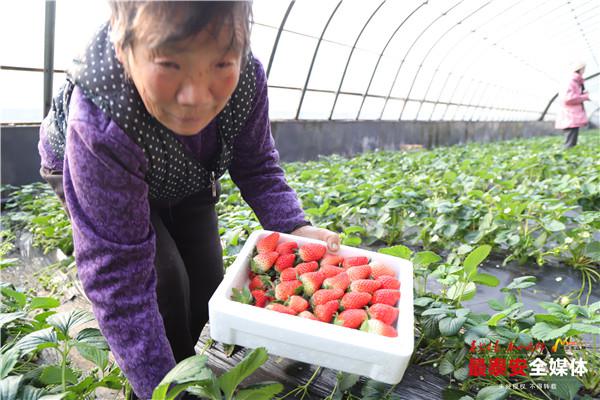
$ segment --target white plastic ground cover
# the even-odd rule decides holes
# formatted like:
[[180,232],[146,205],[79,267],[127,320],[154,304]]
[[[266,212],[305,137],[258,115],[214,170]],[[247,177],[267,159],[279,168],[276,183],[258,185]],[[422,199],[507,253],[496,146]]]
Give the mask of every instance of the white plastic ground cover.
[[[401,381],[414,348],[413,287],[413,266],[409,261],[391,256],[342,245],[339,254],[344,257],[364,256],[394,268],[401,283],[398,321],[396,327],[399,336],[392,338],[276,312],[231,300],[232,288],[241,289],[249,284],[248,272],[253,251],[258,240],[272,232],[261,230],[252,233],[233,264],[228,268],[224,278],[209,302],[210,334],[215,341],[251,348],[265,347],[270,354],[363,376],[389,384],[395,384]],[[309,242],[326,244],[320,241],[281,233],[280,243],[284,241],[296,241],[300,246]]]

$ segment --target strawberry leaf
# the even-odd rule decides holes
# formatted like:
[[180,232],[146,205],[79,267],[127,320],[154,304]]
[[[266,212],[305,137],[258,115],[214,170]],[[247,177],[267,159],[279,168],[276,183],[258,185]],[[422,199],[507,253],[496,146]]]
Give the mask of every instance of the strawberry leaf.
[[243,304],[252,304],[253,302],[253,297],[248,288],[244,287],[242,290],[235,288],[232,289],[232,294],[231,299],[234,301],[239,302]]

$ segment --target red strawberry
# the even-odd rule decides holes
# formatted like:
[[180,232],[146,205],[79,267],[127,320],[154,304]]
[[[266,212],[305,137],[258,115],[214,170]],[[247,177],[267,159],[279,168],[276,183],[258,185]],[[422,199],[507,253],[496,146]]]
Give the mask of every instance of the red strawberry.
[[295,268],[290,268],[283,270],[280,275],[280,280],[283,281],[289,281],[296,280],[298,279],[297,274]]
[[367,318],[367,314],[365,310],[361,309],[348,309],[338,314],[334,320],[334,324],[343,326],[349,328],[355,329],[361,326],[361,325]]
[[377,290],[381,287],[382,283],[378,281],[369,279],[359,279],[351,282],[350,287],[350,291],[355,292],[363,292],[372,293]]
[[359,257],[349,257],[344,260],[342,264],[342,266],[346,269],[355,266],[359,266],[364,265],[369,263],[369,259],[367,257],[361,256],[357,256]]
[[381,276],[389,276],[396,277],[396,271],[392,268],[388,266],[386,266],[378,262],[374,262],[372,263],[371,264],[371,275],[373,279],[376,279]]
[[322,284],[325,279],[325,277],[322,272],[316,271],[312,272],[303,273],[299,278],[303,285],[304,294],[309,296],[313,295],[316,291],[320,289]]
[[257,255],[252,259],[251,263],[251,267],[253,271],[259,273],[268,271],[273,265],[278,258],[279,254],[273,251],[272,252],[262,253]]
[[344,258],[340,256],[331,254],[326,254],[322,259],[320,263],[322,265],[320,266],[328,265],[339,266],[344,260]]
[[298,253],[303,261],[307,262],[314,261],[319,261],[323,257],[327,250],[325,246],[321,244],[315,243],[309,243],[300,247]]
[[343,296],[340,304],[342,309],[346,310],[349,309],[360,309],[368,305],[372,298],[371,294],[364,292],[349,292]]
[[337,300],[341,298],[344,294],[343,290],[337,289],[319,289],[312,295],[311,300],[312,305],[315,306],[324,304],[329,301],[333,300]]
[[278,242],[281,235],[277,232],[274,232],[259,240],[256,246],[257,252],[260,254],[275,251]]
[[397,337],[397,333],[396,329],[391,326],[386,324],[383,322],[376,319],[369,319],[363,323],[360,329],[364,331],[390,337]]
[[300,263],[295,267],[296,274],[299,276],[303,275],[304,273],[317,271],[316,270],[318,269],[318,264],[315,260],[310,262]]
[[401,284],[399,280],[392,276],[386,275],[381,275],[383,276],[379,276],[376,280],[381,282],[382,283],[382,287],[380,288],[387,289],[400,289]]
[[301,291],[302,282],[295,280],[290,281],[283,281],[278,284],[275,288],[275,295],[276,299],[284,301],[288,299],[292,295],[300,293]]
[[276,303],[271,303],[266,306],[266,310],[267,309],[283,313],[292,315],[296,315],[297,313],[292,309],[282,304]]
[[298,248],[298,246],[296,242],[285,242],[283,243],[282,243],[277,246],[275,251],[276,251],[280,254],[293,254],[294,250]]
[[345,291],[350,284],[350,279],[345,271],[333,277],[328,278],[323,281],[323,288],[329,289],[333,288],[337,288]]
[[294,254],[281,254],[277,259],[275,263],[274,267],[276,271],[281,272],[286,269],[291,268],[294,266],[295,256]]
[[391,326],[396,320],[399,314],[398,308],[386,304],[378,303],[368,308],[368,313],[370,318],[379,320]]
[[250,282],[249,287],[250,290],[260,289],[264,290],[270,288],[271,284],[271,281],[269,277],[265,275],[255,275]]
[[337,311],[339,306],[339,300],[331,300],[323,304],[317,305],[314,310],[314,314],[317,318],[319,320],[323,322],[327,322],[328,323],[332,321],[334,315]]
[[343,267],[339,267],[332,265],[322,265],[320,269],[319,270],[323,272],[326,277],[329,278],[334,276],[344,271]]
[[254,299],[254,305],[258,307],[265,307],[265,306],[271,299],[271,297],[267,296],[265,291],[257,289],[258,290],[252,290],[251,293]]
[[400,293],[398,290],[390,289],[380,289],[375,291],[373,295],[372,304],[386,304],[391,306],[395,306],[400,298]]
[[301,296],[295,295],[291,295],[287,301],[287,305],[297,313],[300,313],[307,310],[309,306],[309,304],[307,300]]
[[353,281],[361,279],[368,279],[371,273],[371,267],[368,265],[361,265],[363,266],[359,266],[351,267],[347,269],[347,273],[351,281]]
[[308,311],[304,311],[298,314],[299,317],[310,319],[313,320],[318,320],[318,318],[316,318],[312,312]]

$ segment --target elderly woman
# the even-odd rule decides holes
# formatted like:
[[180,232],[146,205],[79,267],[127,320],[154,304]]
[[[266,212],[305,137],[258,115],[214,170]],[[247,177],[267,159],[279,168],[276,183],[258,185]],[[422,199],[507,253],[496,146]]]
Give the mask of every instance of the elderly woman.
[[115,1],[111,3],[111,20],[98,31],[82,58],[77,61],[41,127],[39,149],[42,159],[42,173],[65,203],[71,219],[78,273],[100,326],[117,361],[138,396],[146,400],[167,372],[179,361],[195,354],[194,347],[208,318],[207,302],[223,276],[222,252],[215,208],[219,195],[218,179],[227,171],[265,228],[325,240],[331,252],[339,247],[339,235],[328,230],[310,226],[293,191],[286,182],[270,130],[266,75],[260,62],[249,52],[250,2],[131,2]]
[[574,147],[577,143],[579,128],[587,125],[588,121],[583,103],[589,100],[589,94],[585,91],[583,75],[585,71],[586,66],[584,62],[575,62],[571,68],[572,73],[568,84],[565,91],[559,96],[560,106],[557,118],[555,122],[555,128],[564,130],[567,134],[565,145],[566,148]]

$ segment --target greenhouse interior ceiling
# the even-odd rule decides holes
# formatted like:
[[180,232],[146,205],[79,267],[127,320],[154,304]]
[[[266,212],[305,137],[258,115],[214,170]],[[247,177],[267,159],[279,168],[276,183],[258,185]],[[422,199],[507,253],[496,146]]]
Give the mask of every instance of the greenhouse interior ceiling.
[[[556,114],[554,98],[566,80],[573,62],[586,62],[585,84],[592,100],[584,105],[591,120],[598,121],[600,69],[600,3],[594,0],[537,0],[517,1],[483,0],[379,1],[335,0],[308,1],[254,0],[251,50],[265,67],[268,77],[271,120],[499,121],[553,120]],[[1,82],[3,95],[0,103],[2,123],[40,123],[52,94],[62,83],[73,58],[82,50],[93,33],[108,18],[109,8],[105,1],[60,0],[55,2],[31,1],[2,3],[0,31],[3,37],[19,40],[3,40]]]

